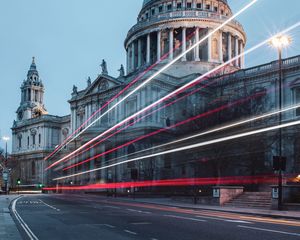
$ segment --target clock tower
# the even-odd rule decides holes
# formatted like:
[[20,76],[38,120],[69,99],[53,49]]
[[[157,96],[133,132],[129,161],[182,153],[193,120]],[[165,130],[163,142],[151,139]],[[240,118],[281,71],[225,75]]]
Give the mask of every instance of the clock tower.
[[21,88],[21,102],[19,107],[17,111],[17,121],[20,121],[38,117],[42,115],[47,114],[47,112],[44,106],[44,86],[39,76],[35,62],[35,58],[33,56],[31,65],[29,70],[27,74],[27,79],[23,81]]

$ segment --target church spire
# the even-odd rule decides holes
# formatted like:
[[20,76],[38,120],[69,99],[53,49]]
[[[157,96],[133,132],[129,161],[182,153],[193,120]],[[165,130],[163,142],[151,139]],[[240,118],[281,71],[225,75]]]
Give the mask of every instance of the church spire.
[[32,57],[32,62],[29,69],[27,76],[27,81],[33,82],[31,81],[38,82],[39,80],[39,73],[38,73],[35,61],[35,57]]

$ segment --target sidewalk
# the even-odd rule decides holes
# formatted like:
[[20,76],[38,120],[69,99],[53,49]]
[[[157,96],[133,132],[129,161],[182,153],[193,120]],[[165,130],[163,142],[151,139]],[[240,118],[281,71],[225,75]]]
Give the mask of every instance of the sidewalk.
[[20,240],[22,239],[20,234],[15,224],[15,223],[10,214],[9,207],[11,201],[17,197],[16,195],[0,195],[0,239],[11,240]]
[[[300,220],[300,211],[282,211],[265,209],[246,208],[242,208],[228,207],[208,205],[196,204],[184,203],[168,198],[135,198],[135,199],[127,197],[117,197],[116,200],[121,199],[129,202],[144,203],[156,204],[161,205],[173,207],[184,208],[196,210],[207,210],[234,213],[264,216],[264,217],[283,218],[287,218]],[[102,197],[103,198],[108,199],[108,197]],[[99,198],[100,196],[93,195]]]
[[162,205],[175,207],[192,209],[207,210],[219,211],[226,212],[243,214],[257,215],[270,217],[281,218],[286,218],[299,219],[300,221],[300,211],[283,211],[263,209],[245,208],[224,207],[218,206],[207,205],[195,204],[183,203],[167,198],[155,198],[151,199],[143,198],[132,199],[128,198],[123,198],[129,201],[139,202],[144,203],[158,204]]

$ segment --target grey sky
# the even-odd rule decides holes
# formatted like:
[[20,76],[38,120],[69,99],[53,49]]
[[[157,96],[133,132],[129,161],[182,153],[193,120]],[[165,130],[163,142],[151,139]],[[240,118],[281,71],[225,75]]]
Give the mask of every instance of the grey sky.
[[[64,115],[69,114],[69,106],[67,101],[70,97],[73,84],[77,85],[80,90],[86,86],[86,79],[89,75],[93,80],[100,72],[99,65],[104,57],[108,63],[109,73],[116,76],[121,63],[125,65],[125,53],[123,42],[130,27],[136,22],[136,18],[141,7],[142,0],[117,0],[113,1],[95,0],[12,0],[8,1],[0,0],[0,79],[1,83],[0,94],[0,135],[11,135],[10,128],[15,118],[15,112],[20,102],[20,86],[27,73],[32,55],[36,57],[37,66],[46,88],[45,99],[46,108],[51,115]],[[260,1],[238,19],[244,26],[248,39],[247,47],[251,47],[271,34],[300,20],[300,0],[258,0]],[[252,66],[274,60],[276,56],[274,51],[269,46],[246,57],[246,66]],[[298,29],[291,34],[294,40],[292,46],[283,54],[288,57],[300,54],[300,46],[299,42],[300,30]],[[250,0],[229,0],[234,13]],[[0,140],[0,147],[4,145]]]

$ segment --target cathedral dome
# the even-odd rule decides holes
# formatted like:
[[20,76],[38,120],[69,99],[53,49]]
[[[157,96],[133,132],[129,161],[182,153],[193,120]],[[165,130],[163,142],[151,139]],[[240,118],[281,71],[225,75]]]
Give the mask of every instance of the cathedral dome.
[[[226,0],[158,0],[143,0],[143,5],[137,19],[137,22],[128,32],[125,42],[125,48],[127,52],[127,73],[132,73],[143,69],[161,59],[166,54],[170,55],[163,62],[169,61],[187,49],[225,21],[232,16],[232,12]],[[192,63],[192,69],[196,66],[194,73],[203,73],[209,70],[217,64],[220,64],[232,58],[242,52],[246,43],[246,35],[242,26],[239,22],[234,20],[229,23],[221,30],[213,34],[207,42],[196,48],[194,52],[191,52],[182,58],[183,65],[187,68],[191,69],[188,65]],[[240,59],[232,64],[237,69],[243,67],[243,59]]]

